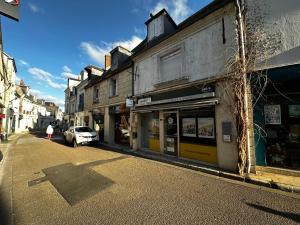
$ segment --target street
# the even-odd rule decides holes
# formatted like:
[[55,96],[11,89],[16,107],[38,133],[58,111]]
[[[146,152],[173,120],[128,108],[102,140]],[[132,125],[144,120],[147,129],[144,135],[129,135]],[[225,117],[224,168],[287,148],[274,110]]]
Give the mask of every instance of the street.
[[198,172],[110,151],[94,147],[84,146],[74,149],[63,144],[63,140],[58,136],[54,136],[54,140],[47,140],[44,134],[34,133],[20,136],[11,142],[6,150],[6,155],[0,165],[1,195],[1,224],[29,225],[64,224],[296,224],[300,223],[300,197],[279,193],[281,192],[264,190],[253,185],[227,180]]

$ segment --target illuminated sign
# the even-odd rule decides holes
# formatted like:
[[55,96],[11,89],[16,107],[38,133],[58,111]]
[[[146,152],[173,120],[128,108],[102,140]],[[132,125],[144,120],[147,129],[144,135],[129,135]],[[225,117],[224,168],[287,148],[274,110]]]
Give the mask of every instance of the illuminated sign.
[[19,10],[20,0],[0,0],[0,14],[4,15],[4,16],[8,17],[17,21],[19,21]]

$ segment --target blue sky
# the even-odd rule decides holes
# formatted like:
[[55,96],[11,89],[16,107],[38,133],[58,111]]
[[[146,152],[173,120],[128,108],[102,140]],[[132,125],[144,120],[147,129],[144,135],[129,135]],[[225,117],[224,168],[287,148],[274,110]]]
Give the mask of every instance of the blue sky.
[[102,67],[104,59],[104,54],[108,52],[117,45],[122,45],[130,50],[138,44],[146,36],[146,28],[144,23],[149,17],[149,12],[156,12],[165,7],[176,22],[180,22],[212,1],[210,0],[112,0],[108,1],[102,0],[91,0],[87,1],[83,0],[23,0],[21,2],[20,17],[20,21],[16,22],[1,16],[3,36],[3,42],[4,50],[16,60],[18,72],[18,78],[23,79],[27,85],[29,85],[33,94],[50,101],[55,101],[62,109],[64,102],[64,92],[67,82],[66,77],[71,76],[76,76],[87,65],[91,64]]

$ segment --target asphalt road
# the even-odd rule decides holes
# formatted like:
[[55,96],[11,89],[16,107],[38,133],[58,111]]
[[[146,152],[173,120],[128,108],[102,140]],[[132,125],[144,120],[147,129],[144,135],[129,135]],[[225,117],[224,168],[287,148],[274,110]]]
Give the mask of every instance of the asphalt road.
[[85,146],[76,149],[63,145],[59,137],[52,141],[46,139],[41,135],[32,135],[28,134],[18,138],[10,144],[0,168],[1,179],[0,206],[1,220],[0,224],[32,225],[97,224],[265,224],[300,224],[300,198],[289,194],[283,194],[279,191],[265,190],[251,185],[228,180],[194,171],[157,162],[117,153],[98,148]]

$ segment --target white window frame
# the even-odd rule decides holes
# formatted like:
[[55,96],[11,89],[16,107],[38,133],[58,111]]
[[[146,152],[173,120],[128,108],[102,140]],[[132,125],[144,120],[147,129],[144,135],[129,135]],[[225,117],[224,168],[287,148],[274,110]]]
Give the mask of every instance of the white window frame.
[[[176,45],[171,48],[168,49],[157,55],[157,72],[158,76],[156,79],[155,85],[156,84],[161,84],[159,83],[169,82],[185,77],[185,70],[186,72],[185,63],[185,52],[184,41],[183,43]],[[178,51],[179,51],[180,51],[180,55],[181,67],[180,76],[173,79],[167,81],[163,81],[163,77],[161,63],[161,59]]]

